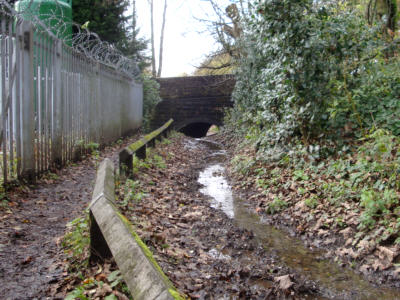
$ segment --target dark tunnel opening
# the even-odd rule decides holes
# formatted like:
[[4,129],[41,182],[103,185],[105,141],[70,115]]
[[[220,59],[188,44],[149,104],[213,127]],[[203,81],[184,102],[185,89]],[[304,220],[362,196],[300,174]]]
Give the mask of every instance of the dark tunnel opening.
[[208,131],[212,125],[213,124],[208,123],[199,122],[195,123],[192,123],[187,125],[181,129],[180,128],[180,132],[184,133],[186,135],[191,137],[198,138],[204,137],[206,136]]

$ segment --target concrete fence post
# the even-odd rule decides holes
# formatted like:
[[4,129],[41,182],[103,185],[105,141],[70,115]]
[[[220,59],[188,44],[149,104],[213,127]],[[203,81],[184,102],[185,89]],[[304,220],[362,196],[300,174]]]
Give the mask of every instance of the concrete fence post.
[[34,147],[35,141],[35,132],[34,109],[34,57],[33,34],[32,25],[24,21],[23,24],[23,34],[22,41],[23,49],[21,71],[23,79],[22,90],[22,103],[21,107],[22,113],[22,152],[22,166],[21,177],[25,178],[29,180],[34,180],[35,172],[35,151]]

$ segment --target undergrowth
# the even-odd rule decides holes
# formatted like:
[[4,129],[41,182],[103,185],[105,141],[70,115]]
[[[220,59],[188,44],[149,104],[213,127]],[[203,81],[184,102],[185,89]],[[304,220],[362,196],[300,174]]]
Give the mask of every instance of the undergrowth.
[[71,272],[79,272],[83,269],[88,267],[89,261],[89,249],[90,245],[89,226],[89,212],[90,211],[86,210],[84,216],[79,217],[70,222],[66,225],[67,229],[67,233],[63,236],[62,245],[67,258],[69,267],[68,270]]
[[107,263],[111,268],[112,263],[105,262],[101,265],[94,265],[90,263],[90,244],[89,221],[89,211],[85,210],[85,215],[75,219],[67,224],[67,232],[63,238],[62,242],[62,246],[67,259],[69,279],[77,283],[71,291],[69,291],[65,298],[67,300],[79,299],[83,300],[96,299],[101,298],[107,300],[116,300],[122,297],[130,294],[129,290],[126,285],[119,270],[112,271],[110,270],[105,271]]
[[378,228],[383,228],[383,234],[379,239],[383,241],[390,237],[395,243],[400,244],[400,208],[399,204],[400,194],[400,138],[383,129],[376,129],[357,141],[350,147],[341,153],[323,159],[311,152],[305,147],[299,147],[294,151],[282,157],[279,161],[266,163],[260,157],[243,155],[237,155],[232,159],[231,164],[236,172],[243,180],[243,187],[254,185],[264,195],[276,195],[269,198],[265,208],[266,213],[271,214],[280,212],[300,201],[304,201],[304,203],[311,211],[315,209],[329,211],[330,207],[335,208],[350,205],[348,209],[357,212],[359,217],[355,224],[348,224],[339,218],[335,223],[336,229],[354,225],[358,231],[366,234]]

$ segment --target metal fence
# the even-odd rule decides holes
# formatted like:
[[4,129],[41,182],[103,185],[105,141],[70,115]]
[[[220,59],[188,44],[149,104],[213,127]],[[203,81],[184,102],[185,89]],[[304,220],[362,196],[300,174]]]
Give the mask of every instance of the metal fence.
[[1,171],[0,181],[4,183],[17,178],[32,178],[55,166],[60,166],[77,157],[93,143],[104,144],[117,140],[140,126],[142,117],[142,86],[126,72],[95,60],[58,39],[48,31],[41,29],[36,25],[17,16],[11,16],[0,10],[0,67],[1,71],[0,86],[1,101],[0,114],[0,165]]

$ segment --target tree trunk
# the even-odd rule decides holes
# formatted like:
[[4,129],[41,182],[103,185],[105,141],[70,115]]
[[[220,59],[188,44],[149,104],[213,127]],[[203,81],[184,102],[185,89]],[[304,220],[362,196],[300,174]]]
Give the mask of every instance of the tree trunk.
[[132,32],[135,32],[136,30],[136,0],[132,0]]
[[164,33],[165,26],[166,20],[167,1],[168,0],[165,0],[164,3],[164,7],[162,24],[161,31],[160,40],[160,44],[159,61],[157,77],[161,77],[162,66],[163,52]]
[[153,77],[156,77],[156,71],[155,58],[155,54],[154,35],[154,15],[153,4],[153,0],[149,0],[150,7],[151,13],[151,47],[152,59],[151,57],[152,73]]

